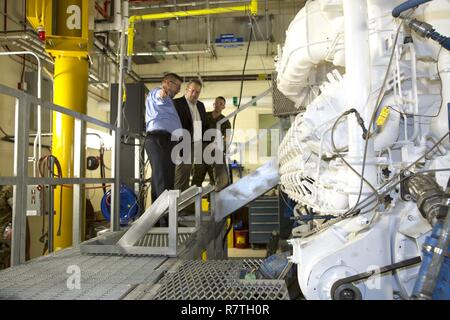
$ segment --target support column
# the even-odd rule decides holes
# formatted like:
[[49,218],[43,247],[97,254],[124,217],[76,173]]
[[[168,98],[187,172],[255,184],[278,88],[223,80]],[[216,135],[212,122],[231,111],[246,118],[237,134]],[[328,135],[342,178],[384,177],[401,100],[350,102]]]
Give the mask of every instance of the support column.
[[[54,87],[54,103],[69,109],[82,113],[86,113],[87,107],[88,67],[88,62],[86,58],[60,55],[55,58]],[[74,140],[74,118],[55,112],[53,114],[53,129],[52,154],[60,161],[63,178],[73,177],[74,154],[73,150]],[[73,198],[73,190],[70,188],[62,188],[62,207],[61,204],[61,187],[58,186],[55,192],[55,222],[54,227],[55,251],[72,245]],[[85,235],[82,229],[80,234]]]

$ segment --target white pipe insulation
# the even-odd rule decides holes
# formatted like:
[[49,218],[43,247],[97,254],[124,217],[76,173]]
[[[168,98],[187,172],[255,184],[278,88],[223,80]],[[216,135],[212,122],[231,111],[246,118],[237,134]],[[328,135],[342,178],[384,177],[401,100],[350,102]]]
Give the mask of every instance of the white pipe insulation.
[[[343,0],[344,12],[344,26],[346,73],[345,80],[348,109],[355,108],[366,121],[371,118],[372,112],[370,97],[371,85],[371,67],[369,42],[368,9],[366,1]],[[348,124],[348,161],[353,167],[357,171],[361,174],[363,169],[363,156],[365,149],[365,141],[362,137],[362,129],[357,122],[354,114],[350,114],[347,118]],[[361,187],[361,178],[348,167],[348,182],[349,200],[350,206],[353,206],[357,200],[362,200],[359,196],[359,191]],[[369,141],[367,149],[366,162],[363,175],[372,185],[376,183],[376,167],[374,163],[370,161],[374,154],[373,142]],[[362,190],[370,190],[364,182]]]
[[277,84],[278,89],[291,100],[296,102],[302,97],[305,90],[311,83],[309,78],[314,67],[323,62],[334,53],[333,65],[344,66],[344,59],[341,35],[343,31],[342,11],[333,6],[327,5],[327,1],[308,1],[303,9],[299,11],[286,32],[286,41],[278,61],[276,64],[276,69],[278,73]]

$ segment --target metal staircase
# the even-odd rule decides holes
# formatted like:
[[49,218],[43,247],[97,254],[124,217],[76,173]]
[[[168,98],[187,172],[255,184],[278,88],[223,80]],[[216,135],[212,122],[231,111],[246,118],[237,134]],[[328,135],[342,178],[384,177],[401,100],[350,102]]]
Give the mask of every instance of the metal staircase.
[[[215,231],[216,224],[232,213],[256,199],[277,185],[279,180],[276,158],[270,161],[255,171],[219,192],[215,192],[211,185],[204,188],[193,186],[180,194],[179,190],[167,190],[147,209],[143,215],[126,230],[114,232],[109,232],[101,236],[85,242],[80,245],[81,252],[87,254],[110,255],[154,255],[177,256],[198,247],[200,243],[204,245],[214,240],[217,235]],[[195,204],[195,227],[178,227],[178,213],[193,203]],[[209,194],[211,198],[210,216],[202,217],[201,206],[201,198]],[[167,212],[169,216],[169,224],[168,228],[155,227],[156,222]],[[189,255],[196,255],[190,251]]]

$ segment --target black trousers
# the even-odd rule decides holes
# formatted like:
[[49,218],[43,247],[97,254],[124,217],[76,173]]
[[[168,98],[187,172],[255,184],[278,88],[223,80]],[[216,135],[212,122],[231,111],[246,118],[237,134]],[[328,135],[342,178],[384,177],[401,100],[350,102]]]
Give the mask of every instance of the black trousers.
[[175,141],[171,141],[171,135],[167,132],[157,132],[148,133],[145,142],[145,147],[150,163],[152,169],[151,186],[152,203],[166,190],[174,190],[175,170],[175,165],[171,158],[171,154],[173,147],[178,143]]

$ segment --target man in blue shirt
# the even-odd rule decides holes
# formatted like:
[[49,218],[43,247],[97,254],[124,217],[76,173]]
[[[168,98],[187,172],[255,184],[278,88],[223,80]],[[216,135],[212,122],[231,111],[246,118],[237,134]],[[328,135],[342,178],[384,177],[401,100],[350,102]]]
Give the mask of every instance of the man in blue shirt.
[[[180,90],[182,79],[177,75],[173,73],[168,73],[163,77],[161,87],[151,90],[148,94],[146,100],[146,111],[145,118],[147,135],[145,141],[145,147],[150,163],[152,169],[151,188],[152,203],[166,190],[174,190],[175,164],[171,157],[172,149],[178,142],[172,140],[172,133],[176,130],[180,130],[182,127],[179,117],[173,103],[173,99]],[[166,226],[166,220],[160,220],[160,226]]]

